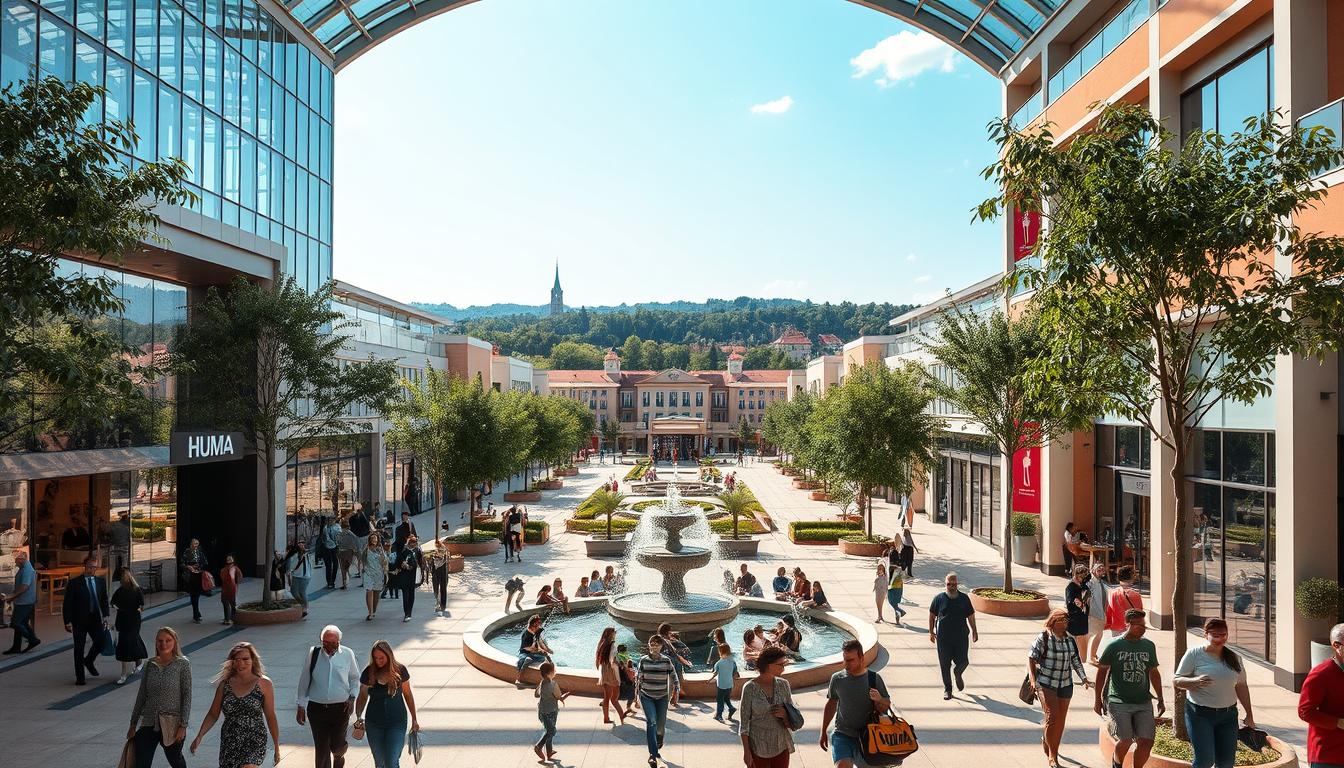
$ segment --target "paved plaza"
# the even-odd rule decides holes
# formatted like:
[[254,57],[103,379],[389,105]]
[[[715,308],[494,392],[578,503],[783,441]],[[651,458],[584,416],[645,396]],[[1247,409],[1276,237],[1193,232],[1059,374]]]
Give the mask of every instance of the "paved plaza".
[[[461,633],[474,622],[501,609],[504,579],[516,572],[529,580],[527,604],[543,582],[560,575],[572,591],[580,576],[603,564],[585,558],[581,536],[563,532],[563,519],[595,486],[627,468],[592,465],[530,509],[553,525],[549,544],[527,548],[523,564],[504,563],[502,555],[472,559],[450,581],[450,618],[435,618],[430,593],[418,594],[414,621],[402,624],[399,602],[383,601],[376,621],[366,623],[362,589],[316,592],[310,617],[303,623],[259,628],[222,627],[217,599],[203,600],[205,624],[192,625],[189,606],[178,603],[164,615],[145,619],[144,637],[151,643],[154,628],[167,623],[180,631],[194,669],[192,737],[212,697],[211,678],[232,643],[245,639],[257,645],[276,688],[282,735],[282,766],[312,766],[309,731],[294,721],[294,687],[307,650],[324,624],[337,623],[362,661],[374,640],[387,638],[410,671],[427,748],[423,766],[535,766],[530,746],[540,732],[531,689],[517,690],[472,668],[462,657]],[[1038,709],[1022,706],[1016,697],[1028,646],[1040,629],[1038,621],[980,616],[980,643],[973,647],[965,692],[943,702],[934,649],[927,639],[927,605],[947,570],[956,570],[967,587],[998,583],[998,555],[992,548],[919,517],[914,525],[919,554],[905,592],[912,627],[878,626],[882,648],[877,664],[901,713],[915,726],[922,746],[907,766],[1042,766]],[[116,688],[117,663],[106,658],[88,688],[73,686],[71,653],[47,650],[65,638],[44,637],[43,656],[19,666],[0,667],[0,720],[7,734],[5,756],[25,765],[87,767],[114,765],[124,737],[139,678]],[[836,516],[836,508],[810,500],[767,464],[749,464],[738,471],[777,522],[780,530],[765,537],[752,572],[766,581],[778,565],[800,565],[811,578],[821,580],[835,609],[873,619],[873,560],[841,557],[833,547],[796,546],[787,540],[788,521]],[[643,720],[635,719],[622,726],[603,725],[597,699],[575,696],[562,706],[556,743],[560,765],[593,767],[644,765]],[[687,702],[670,716],[664,755],[670,766],[740,766],[741,745],[733,727],[712,720],[713,702]],[[1296,695],[1272,684],[1272,672],[1254,663],[1248,668],[1257,723],[1304,753],[1305,727],[1296,717]],[[1090,711],[1091,693],[1079,690],[1064,741],[1062,764],[1105,767],[1095,745],[1099,718]],[[811,768],[831,765],[817,743],[825,688],[794,692],[807,721],[791,764]],[[1059,603],[1065,580],[1019,569],[1017,584],[1046,592]],[[218,725],[189,765],[215,765]],[[875,529],[890,536],[895,526],[895,508],[877,504]],[[1171,632],[1149,633],[1161,650],[1165,677],[1170,680]],[[346,765],[371,768],[373,763],[365,742],[354,742]],[[444,519],[460,526],[460,504],[444,507]],[[254,599],[260,582],[251,578],[242,586],[243,599]],[[415,519],[421,533],[433,527],[432,513]]]

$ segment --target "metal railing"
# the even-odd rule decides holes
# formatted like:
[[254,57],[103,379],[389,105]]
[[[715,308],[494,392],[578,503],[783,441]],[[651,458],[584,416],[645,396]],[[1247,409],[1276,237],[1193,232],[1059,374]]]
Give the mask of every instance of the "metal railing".
[[[1333,135],[1332,145],[1336,150],[1344,148],[1344,99],[1339,99],[1301,117],[1297,122],[1298,130],[1309,130],[1315,128],[1321,128],[1329,130]],[[1321,175],[1344,167],[1339,162],[1323,171]]]
[[1095,36],[1072,57],[1049,79],[1047,97],[1051,103],[1078,81],[1112,52],[1149,17],[1149,0],[1133,0]]

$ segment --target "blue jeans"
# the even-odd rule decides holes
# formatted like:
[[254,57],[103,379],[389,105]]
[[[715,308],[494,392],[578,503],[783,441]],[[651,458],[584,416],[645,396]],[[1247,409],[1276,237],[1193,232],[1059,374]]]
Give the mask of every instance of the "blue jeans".
[[832,731],[829,735],[831,760],[833,765],[845,759],[850,760],[858,764],[862,764],[860,743],[858,739],[837,731]]
[[903,617],[907,612],[900,606],[903,594],[903,587],[901,588],[889,588],[887,591],[887,599],[893,610],[897,612],[898,617]]
[[538,712],[538,719],[542,724],[544,729],[543,734],[539,740],[534,745],[536,749],[541,749],[548,754],[555,751],[554,749],[553,742],[557,729],[558,712]]
[[521,678],[523,672],[529,664],[544,662],[546,659],[546,655],[540,653],[520,652],[516,662],[518,677]]
[[726,707],[730,717],[735,714],[736,710],[731,701],[732,693],[733,688],[716,688],[716,718],[721,718],[724,710]]
[[13,639],[12,648],[18,650],[21,646],[22,639],[30,646],[39,643],[33,628],[34,622],[35,604],[20,604],[14,603],[10,624],[13,629]]
[[1201,706],[1188,701],[1185,708],[1186,726],[1194,753],[1192,768],[1233,768],[1238,738],[1237,706],[1218,709]]
[[651,757],[660,757],[660,743],[664,737],[669,700],[668,696],[653,698],[641,692],[640,701],[646,722],[646,737],[648,752]]
[[378,724],[366,722],[366,735],[376,768],[400,768],[400,755],[405,746],[407,729],[407,723],[403,721],[391,722],[393,723]]

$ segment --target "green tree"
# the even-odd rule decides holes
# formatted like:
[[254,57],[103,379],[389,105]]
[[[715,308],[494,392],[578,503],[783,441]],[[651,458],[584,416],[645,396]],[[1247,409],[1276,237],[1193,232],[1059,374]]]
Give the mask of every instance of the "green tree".
[[688,363],[688,370],[702,371],[715,369],[710,359],[710,352],[706,349],[702,349],[691,352]]
[[761,370],[770,368],[773,349],[767,346],[759,346],[749,349],[743,356],[743,367],[747,370]]
[[608,452],[614,454],[618,453],[619,447],[618,447],[620,432],[619,424],[616,420],[603,418],[601,422],[600,429],[601,440],[608,446]]
[[[1043,266],[1019,270],[1016,281],[1037,290],[1033,299],[1051,330],[1054,363],[1042,363],[1036,386],[1094,390],[1112,397],[1114,409],[1145,426],[1173,454],[1168,481],[1176,510],[1171,521],[1176,573],[1168,607],[1178,631],[1186,626],[1191,566],[1186,470],[1193,432],[1206,413],[1223,401],[1249,402],[1272,392],[1276,354],[1314,356],[1338,347],[1342,309],[1338,284],[1344,276],[1344,240],[1299,231],[1293,220],[1326,194],[1316,176],[1344,157],[1320,131],[1300,135],[1281,125],[1281,116],[1246,121],[1244,128],[1226,137],[1214,131],[1193,134],[1183,146],[1145,108],[1115,104],[1102,109],[1094,129],[1057,148],[1048,129],[1031,136],[1000,120],[991,131],[1001,150],[999,162],[985,170],[1002,192],[979,206],[979,216],[989,219],[1010,204],[1033,210],[1045,199],[1046,237],[1037,245]],[[1184,693],[1178,690],[1173,718],[1178,736],[1184,738]],[[1173,635],[1175,659],[1186,652],[1186,632]],[[1096,360],[1084,368],[1071,361]]]
[[776,401],[768,406],[762,419],[761,434],[766,441],[778,447],[780,451],[796,463],[803,461],[809,449],[811,437],[806,427],[816,406],[817,400],[810,392],[802,391],[789,400]]
[[633,335],[629,335],[624,340],[619,352],[622,367],[629,370],[641,370],[645,368],[640,337]]
[[[1092,419],[1106,411],[1105,398],[1091,391],[1079,391],[1071,388],[1031,386],[1034,369],[1053,364],[1050,329],[1043,324],[1039,313],[1031,310],[1011,321],[997,308],[987,318],[956,308],[938,315],[936,340],[923,347],[951,372],[950,382],[930,375],[926,379],[926,385],[957,412],[974,418],[997,444],[1000,453],[1011,461],[1020,451],[1049,444],[1053,440],[1090,425]],[[1012,591],[1012,514],[1003,516],[1003,590]],[[1015,472],[1008,472],[1005,495],[1012,503]],[[1077,359],[1070,364],[1086,368],[1088,362]]]
[[737,441],[738,451],[737,449],[739,465],[740,464],[747,449],[754,441],[756,432],[744,416],[740,416],[734,431],[734,435]]
[[[89,123],[83,117],[104,93],[102,88],[50,78],[25,80],[15,92],[12,85],[0,90],[0,268],[0,452],[34,449],[42,437],[112,434],[115,414],[143,409],[145,396],[135,383],[151,380],[158,372],[155,366],[131,364],[136,352],[100,325],[100,318],[119,313],[124,307],[117,287],[105,277],[65,273],[57,267],[64,254],[76,253],[89,260],[114,262],[146,241],[166,243],[156,232],[160,220],[154,211],[159,203],[184,204],[193,198],[182,184],[188,169],[176,159],[131,167],[117,155],[135,145],[135,135],[127,122]],[[66,447],[90,447],[103,441],[88,439],[66,443]]]
[[603,360],[604,352],[591,344],[569,341],[563,341],[556,344],[550,349],[548,367],[554,370],[601,370],[603,366]]
[[662,348],[658,341],[646,340],[641,343],[641,355],[644,365],[649,369],[655,371],[659,371],[665,368]]
[[715,342],[711,341],[708,345],[708,360],[703,370],[718,370],[722,364],[722,360],[720,352],[719,345]]
[[612,537],[612,517],[625,500],[625,495],[607,489],[603,487],[594,492],[589,498],[587,503],[595,515],[606,517],[606,537],[609,541]]
[[409,451],[415,455],[431,481],[435,519],[434,532],[440,531],[442,501],[440,494],[448,477],[454,473],[452,463],[460,458],[452,449],[453,436],[449,427],[452,420],[450,414],[453,404],[452,391],[453,377],[434,369],[427,361],[424,376],[417,381],[402,380],[401,385],[407,394],[404,400],[392,402],[386,414],[393,426],[386,433],[389,445],[396,449]]
[[721,492],[717,496],[725,511],[732,517],[732,539],[739,539],[739,518],[750,513],[755,501],[755,496],[744,488],[739,488],[734,490]]
[[665,344],[663,360],[665,367],[686,370],[690,367],[690,352],[689,347],[683,344]]
[[[310,293],[301,289],[291,276],[261,287],[237,276],[224,292],[213,286],[195,306],[191,323],[180,338],[172,360],[176,369],[188,376],[185,400],[179,398],[179,407],[189,424],[206,424],[241,431],[254,445],[266,471],[266,575],[271,572],[275,548],[276,493],[275,474],[295,452],[323,437],[370,430],[367,420],[352,420],[347,414],[359,406],[381,411],[399,394],[395,362],[370,360],[342,367],[339,356],[349,337],[339,332],[350,324],[331,308],[333,284],[329,283]],[[263,578],[263,604],[269,605],[272,596]]]
[[872,536],[871,494],[874,487],[884,486],[906,496],[912,491],[914,474],[926,474],[937,461],[936,436],[944,422],[928,411],[933,396],[923,384],[923,374],[911,369],[891,370],[881,363],[874,361],[850,373],[842,385],[829,391],[819,402],[810,417],[805,431],[812,435],[816,446],[808,451],[822,471],[856,484],[858,488],[857,500],[866,520],[866,534]]

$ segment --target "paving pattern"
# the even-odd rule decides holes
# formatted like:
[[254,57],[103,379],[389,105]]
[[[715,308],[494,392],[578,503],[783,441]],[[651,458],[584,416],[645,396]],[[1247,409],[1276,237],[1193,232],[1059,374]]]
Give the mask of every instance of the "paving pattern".
[[[309,620],[300,624],[246,629],[220,626],[218,601],[204,601],[206,624],[191,625],[189,607],[178,606],[145,622],[145,638],[164,623],[179,629],[194,669],[193,735],[214,692],[209,680],[232,644],[244,638],[258,646],[276,687],[284,766],[312,766],[308,729],[294,722],[294,687],[307,650],[324,624],[337,623],[362,660],[374,640],[387,638],[411,673],[427,748],[422,766],[535,766],[530,746],[540,733],[532,690],[516,690],[469,667],[461,654],[461,632],[477,620],[502,608],[504,579],[518,572],[535,587],[559,574],[572,590],[581,575],[602,564],[586,559],[580,536],[563,533],[562,520],[595,486],[625,469],[593,465],[529,509],[553,523],[551,543],[527,548],[523,564],[504,563],[503,555],[473,559],[450,582],[450,617],[435,618],[429,592],[419,592],[413,622],[401,623],[400,605],[385,600],[374,622],[366,622],[362,590],[316,591]],[[905,592],[911,626],[878,625],[883,650],[876,665],[905,717],[916,727],[922,747],[906,766],[1042,766],[1038,709],[1024,707],[1015,699],[1028,648],[1040,625],[1035,621],[980,617],[980,642],[972,649],[965,693],[943,702],[934,649],[927,639],[927,606],[947,570],[957,570],[964,585],[994,584],[999,555],[988,546],[919,517],[914,527],[920,553]],[[116,688],[117,664],[108,658],[101,665],[102,676],[84,688],[74,686],[69,650],[48,653],[17,668],[0,668],[0,721],[10,735],[8,754],[20,749],[26,765],[88,767],[114,764],[128,725],[138,679]],[[835,517],[836,508],[811,500],[766,464],[749,464],[738,471],[778,522],[780,531],[765,538],[753,573],[767,581],[779,565],[801,565],[811,578],[822,580],[834,607],[857,616],[874,617],[873,560],[840,556],[834,548],[794,546],[785,535],[789,520]],[[642,766],[645,758],[642,719],[619,726],[603,725],[597,699],[575,696],[563,705],[556,742],[560,765],[593,767]],[[673,768],[740,765],[741,743],[731,727],[712,720],[713,702],[689,702],[670,716],[664,757]],[[1248,668],[1258,724],[1304,752],[1305,726],[1296,719],[1296,695],[1273,685],[1271,671],[1254,664]],[[1097,717],[1090,710],[1090,695],[1080,690],[1065,735],[1062,764],[1104,767],[1096,746]],[[807,721],[791,764],[811,768],[831,765],[817,741],[825,688],[794,692]],[[1018,583],[1061,598],[1065,580],[1019,570]],[[188,765],[215,765],[218,725]],[[353,742],[347,757],[348,767],[371,768],[373,763],[365,743]],[[876,530],[890,534],[895,526],[895,508],[876,504]],[[1159,647],[1169,680],[1171,633],[1149,631]],[[461,505],[444,506],[444,519],[459,525]],[[422,531],[434,526],[428,512],[415,521]],[[242,586],[245,596],[256,592],[260,583],[251,579]]]

